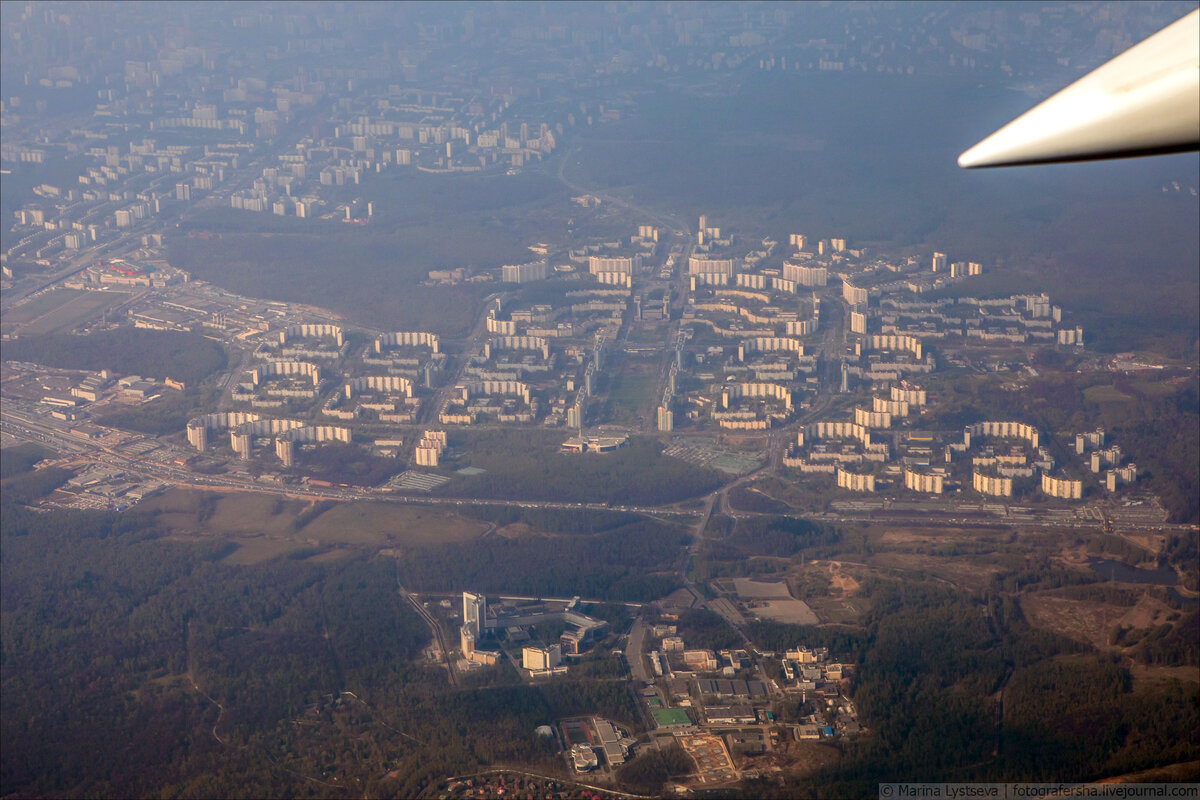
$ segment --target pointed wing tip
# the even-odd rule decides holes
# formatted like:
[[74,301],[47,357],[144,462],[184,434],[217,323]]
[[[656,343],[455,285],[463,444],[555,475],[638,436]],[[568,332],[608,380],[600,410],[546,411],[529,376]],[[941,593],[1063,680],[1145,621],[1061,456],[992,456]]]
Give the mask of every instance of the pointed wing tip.
[[978,160],[972,153],[973,147],[972,150],[965,151],[958,156],[957,163],[960,168],[967,169],[973,169],[982,166],[978,161]]

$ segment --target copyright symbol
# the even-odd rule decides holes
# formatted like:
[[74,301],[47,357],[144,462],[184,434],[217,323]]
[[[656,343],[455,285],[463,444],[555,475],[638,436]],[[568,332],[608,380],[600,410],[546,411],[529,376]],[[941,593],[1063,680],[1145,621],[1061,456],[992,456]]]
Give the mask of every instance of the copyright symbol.
[[894,787],[890,785],[881,785],[879,792],[881,797],[888,798],[893,796],[894,792]]

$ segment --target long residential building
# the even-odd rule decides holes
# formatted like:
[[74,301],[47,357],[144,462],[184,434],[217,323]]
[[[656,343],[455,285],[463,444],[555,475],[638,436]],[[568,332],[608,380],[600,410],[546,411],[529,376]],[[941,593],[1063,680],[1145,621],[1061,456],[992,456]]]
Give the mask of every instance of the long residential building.
[[836,471],[836,478],[838,487],[847,489],[851,491],[873,493],[875,490],[875,476],[872,474],[860,474],[851,472],[838,468]]
[[810,267],[785,260],[783,264],[783,280],[793,281],[800,285],[808,287],[822,287],[827,285],[828,271],[826,267]]
[[904,479],[906,488],[918,492],[937,494],[942,494],[944,490],[944,475],[936,473],[923,474],[910,470],[905,470]]
[[890,391],[892,401],[906,402],[911,406],[925,406],[927,401],[925,390],[914,388],[904,388],[893,386]]
[[1055,478],[1043,473],[1041,481],[1042,491],[1049,496],[1064,499],[1081,499],[1082,493],[1082,481],[1063,478]]
[[973,487],[975,491],[992,496],[1011,497],[1013,493],[1013,481],[1012,477],[990,476],[975,470],[973,474]]
[[548,272],[548,264],[544,260],[515,265],[503,265],[501,269],[501,281],[509,283],[527,283],[546,279]]
[[972,438],[977,438],[983,436],[1005,438],[1018,438],[1027,440],[1031,447],[1038,448],[1040,437],[1037,428],[1029,424],[1012,421],[984,421],[964,427],[964,444],[970,446]]
[[376,353],[381,353],[384,347],[391,346],[395,347],[412,346],[429,347],[433,353],[439,353],[439,337],[434,333],[418,331],[396,331],[378,336],[374,341],[374,349]]
[[589,257],[589,274],[598,275],[602,273],[617,273],[627,275],[631,275],[642,268],[642,258],[639,254],[631,257],[613,257],[593,256]]

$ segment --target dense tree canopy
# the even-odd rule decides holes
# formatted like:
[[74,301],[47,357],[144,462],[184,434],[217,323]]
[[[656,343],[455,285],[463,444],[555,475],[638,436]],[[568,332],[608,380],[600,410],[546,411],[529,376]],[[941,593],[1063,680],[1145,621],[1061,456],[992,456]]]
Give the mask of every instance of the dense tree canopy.
[[191,385],[224,368],[227,362],[226,354],[220,345],[196,333],[161,331],[125,327],[83,336],[60,334],[25,337],[5,343],[4,359],[26,361],[67,369],[96,370],[107,369],[123,375],[133,374],[161,379],[169,377]]

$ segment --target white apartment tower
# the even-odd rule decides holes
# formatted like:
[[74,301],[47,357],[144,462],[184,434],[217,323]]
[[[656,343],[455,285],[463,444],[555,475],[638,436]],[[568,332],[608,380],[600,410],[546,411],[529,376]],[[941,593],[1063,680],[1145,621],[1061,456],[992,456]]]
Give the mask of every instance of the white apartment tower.
[[486,623],[486,599],[483,595],[463,591],[463,627],[476,639],[480,638]]

